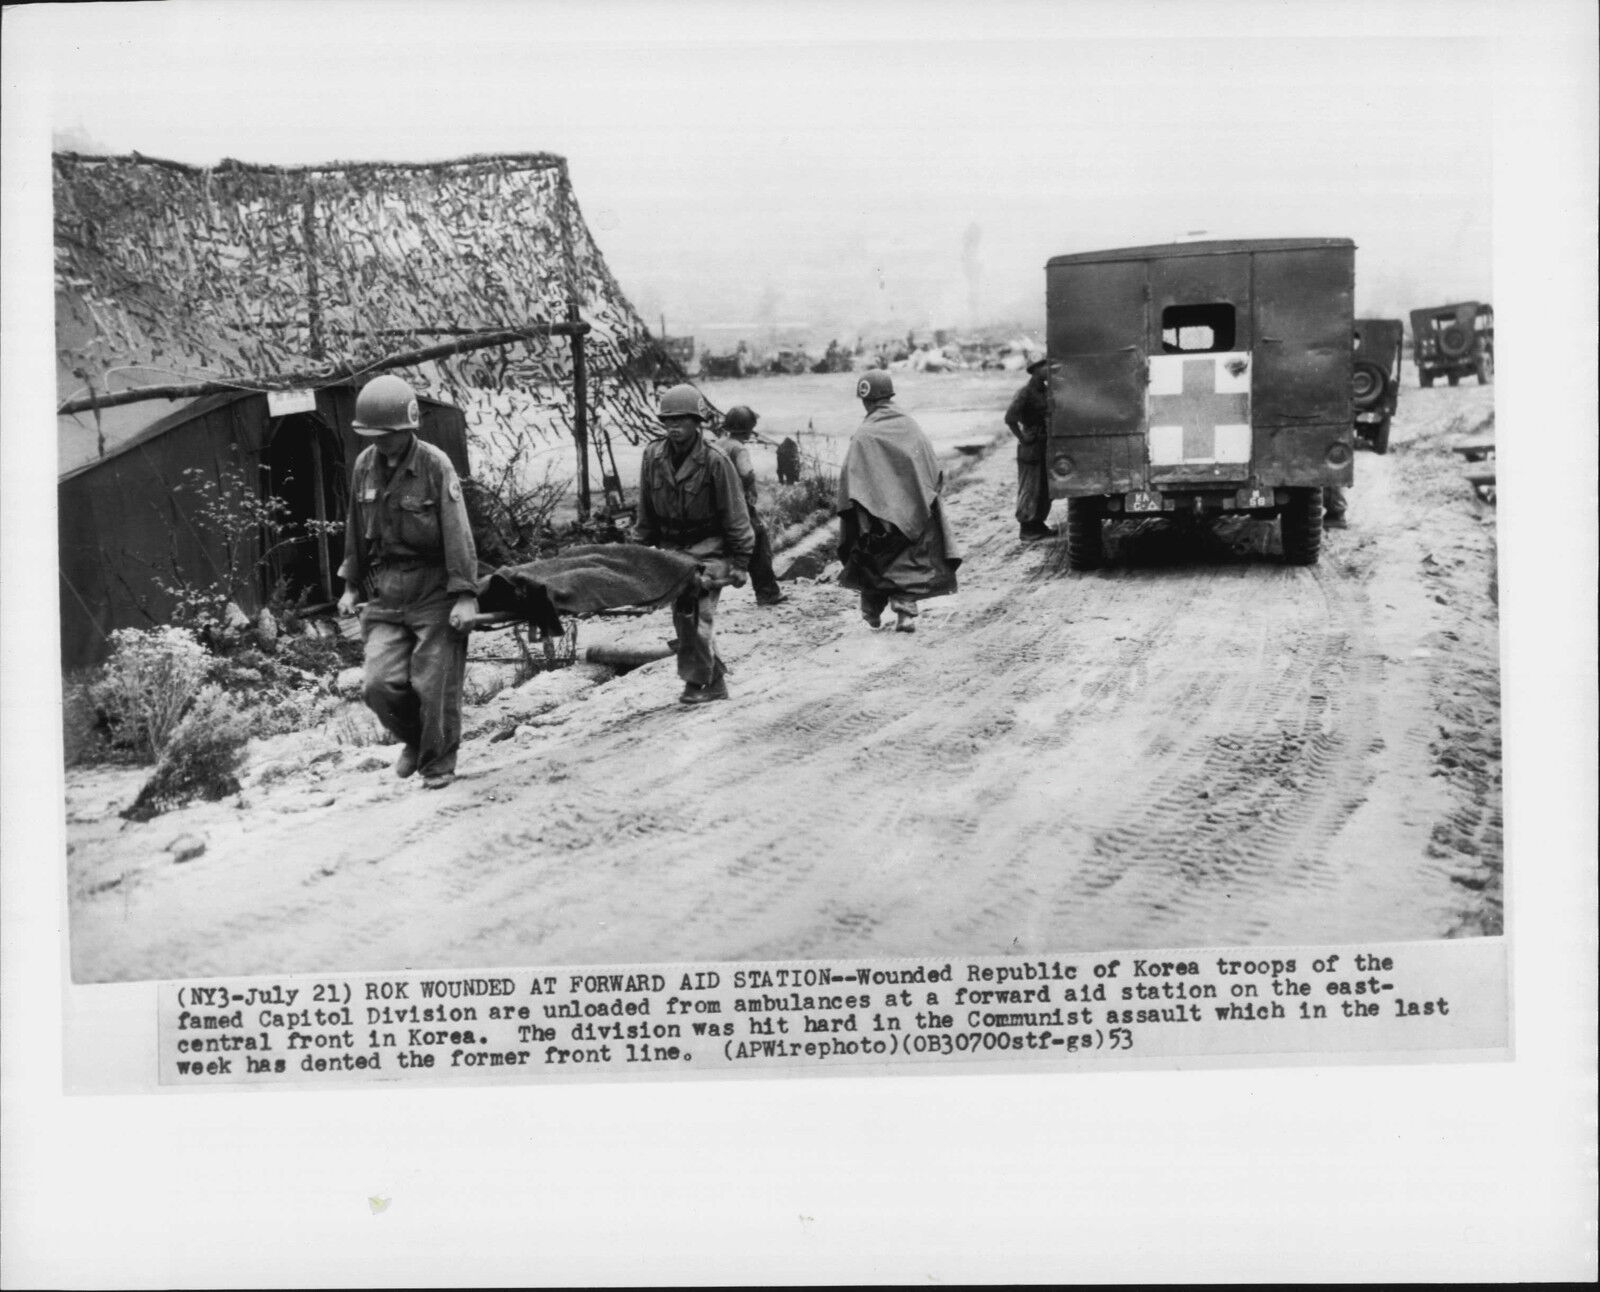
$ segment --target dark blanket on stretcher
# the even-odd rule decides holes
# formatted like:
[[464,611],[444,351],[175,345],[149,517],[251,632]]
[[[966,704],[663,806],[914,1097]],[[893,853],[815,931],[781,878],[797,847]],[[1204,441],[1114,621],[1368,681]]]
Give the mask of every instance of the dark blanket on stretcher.
[[547,559],[499,568],[478,584],[479,611],[483,613],[511,612],[548,635],[560,635],[563,615],[581,616],[603,610],[634,606],[653,608],[674,601],[694,576],[698,561],[684,553],[629,544],[577,546]]

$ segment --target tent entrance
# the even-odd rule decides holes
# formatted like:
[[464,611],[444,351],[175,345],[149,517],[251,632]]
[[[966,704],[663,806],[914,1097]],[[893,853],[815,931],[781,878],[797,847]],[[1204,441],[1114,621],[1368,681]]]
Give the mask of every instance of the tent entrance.
[[275,419],[261,457],[261,486],[263,497],[276,496],[284,505],[273,534],[265,536],[261,596],[268,599],[280,583],[291,605],[302,598],[312,604],[337,599],[336,575],[343,556],[343,524],[347,507],[348,485],[342,440],[320,415],[303,412]]

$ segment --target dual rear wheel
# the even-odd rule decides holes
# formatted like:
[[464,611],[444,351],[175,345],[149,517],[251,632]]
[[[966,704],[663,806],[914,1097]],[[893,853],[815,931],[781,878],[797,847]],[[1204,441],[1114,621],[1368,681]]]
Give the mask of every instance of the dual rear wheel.
[[1324,514],[1323,495],[1321,488],[1296,488],[1291,490],[1289,499],[1280,516],[1281,544],[1286,563],[1294,565],[1311,565],[1317,563],[1322,539]]
[[1105,499],[1100,497],[1076,497],[1067,499],[1067,531],[1069,566],[1075,570],[1096,569],[1104,563],[1104,522],[1106,515]]
[[[1286,564],[1311,565],[1318,561],[1322,539],[1324,513],[1323,496],[1321,488],[1294,488],[1280,516],[1281,542]],[[1107,515],[1104,499],[1099,496],[1067,499],[1067,532],[1069,565],[1074,571],[1099,568],[1105,561],[1104,524]],[[1380,453],[1388,448],[1388,426],[1386,422],[1382,432]]]

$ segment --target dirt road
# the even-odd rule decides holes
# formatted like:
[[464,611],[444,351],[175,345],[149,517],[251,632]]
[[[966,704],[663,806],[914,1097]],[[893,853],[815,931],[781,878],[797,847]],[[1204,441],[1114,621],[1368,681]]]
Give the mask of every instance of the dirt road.
[[[1360,454],[1348,530],[1329,533],[1319,567],[1284,567],[1269,528],[1251,524],[1194,545],[1154,525],[1116,534],[1108,570],[1069,574],[1063,542],[1020,545],[1011,513],[1014,470],[1008,439],[964,471],[949,504],[968,553],[958,596],[928,603],[915,635],[870,630],[837,586],[798,581],[786,606],[758,610],[747,590],[725,594],[718,638],[731,666],[732,702],[685,711],[670,660],[612,679],[587,666],[542,677],[472,712],[457,784],[429,794],[380,770],[394,751],[341,745],[328,733],[297,739],[270,778],[256,765],[241,801],[196,806],[135,826],[115,817],[139,785],[126,771],[68,775],[72,963],[78,981],[279,971],[1052,951],[1426,938],[1500,931],[1501,816],[1492,510],[1473,500],[1447,445],[1491,416],[1492,389],[1407,390],[1389,457]],[[584,625],[584,641],[662,639],[671,631],[664,611],[641,620]],[[1010,387],[995,385],[992,409],[971,415],[974,433],[992,433]],[[206,844],[192,861],[163,850],[183,833]]]

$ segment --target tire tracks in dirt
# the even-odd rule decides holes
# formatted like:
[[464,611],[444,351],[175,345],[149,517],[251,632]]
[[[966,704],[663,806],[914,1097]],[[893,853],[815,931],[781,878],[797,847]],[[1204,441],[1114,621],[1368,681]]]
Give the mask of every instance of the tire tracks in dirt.
[[[1263,526],[1228,525],[1196,544],[1149,525],[1119,527],[1109,568],[1087,575],[1066,569],[1064,541],[1025,546],[1014,538],[1011,455],[994,451],[963,474],[948,503],[968,555],[958,596],[929,602],[913,636],[869,629],[837,586],[797,582],[784,606],[758,610],[746,591],[724,596],[718,634],[731,666],[732,702],[685,711],[670,661],[655,663],[574,698],[529,740],[468,741],[458,784],[434,795],[349,770],[329,778],[339,806],[295,816],[271,812],[278,786],[202,860],[74,898],[74,966],[87,978],[233,972],[1056,951],[1408,938],[1494,930],[1498,867],[1498,733],[1483,716],[1495,701],[1492,608],[1466,595],[1473,546],[1449,548],[1447,573],[1433,576],[1422,558],[1460,528],[1448,490],[1407,458],[1399,422],[1394,455],[1360,458],[1349,531],[1330,532],[1320,567],[1283,567]],[[1416,434],[1431,434],[1454,408],[1417,401]],[[222,823],[227,809],[209,804],[194,819]]]

